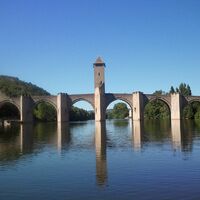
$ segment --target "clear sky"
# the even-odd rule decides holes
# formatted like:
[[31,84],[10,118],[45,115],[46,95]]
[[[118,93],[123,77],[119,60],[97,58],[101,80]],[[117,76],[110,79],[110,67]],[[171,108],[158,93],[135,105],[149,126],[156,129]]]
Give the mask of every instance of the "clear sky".
[[145,93],[151,93],[158,89],[168,91],[171,85],[177,86],[182,82],[186,82],[191,86],[193,94],[200,95],[200,0],[0,0],[0,74],[15,76],[25,81],[31,82],[42,87],[51,93],[56,94],[60,92],[73,93],[90,93],[94,91],[93,76],[93,63],[98,55],[102,56],[106,64],[106,92],[126,92],[141,91]]

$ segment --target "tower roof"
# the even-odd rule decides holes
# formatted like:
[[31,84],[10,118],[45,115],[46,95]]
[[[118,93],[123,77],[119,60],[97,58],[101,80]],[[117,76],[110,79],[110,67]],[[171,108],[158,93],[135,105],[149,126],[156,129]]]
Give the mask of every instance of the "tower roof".
[[94,64],[95,65],[105,65],[105,64],[102,58],[99,56],[96,60]]
[[96,59],[95,63],[99,64],[103,64],[104,63],[101,57],[100,56]]

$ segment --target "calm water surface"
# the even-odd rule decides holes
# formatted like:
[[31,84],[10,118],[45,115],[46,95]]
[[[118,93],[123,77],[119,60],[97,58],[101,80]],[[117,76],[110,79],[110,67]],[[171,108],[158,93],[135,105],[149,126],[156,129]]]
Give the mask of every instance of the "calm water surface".
[[143,123],[126,120],[119,121],[115,120],[110,120],[103,124],[97,123],[93,121],[67,124],[56,124],[52,123],[6,127],[4,128],[0,127],[0,200],[21,199],[71,199],[138,199],[200,199],[200,122],[186,121],[146,121]]

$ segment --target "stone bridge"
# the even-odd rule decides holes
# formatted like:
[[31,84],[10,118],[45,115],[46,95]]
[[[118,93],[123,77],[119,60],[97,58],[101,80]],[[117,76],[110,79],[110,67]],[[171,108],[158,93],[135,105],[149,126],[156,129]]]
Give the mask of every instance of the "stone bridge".
[[[4,104],[9,103],[15,106],[19,110],[20,116],[20,120],[23,122],[33,122],[33,110],[39,103],[44,102],[51,104],[55,108],[57,115],[58,122],[69,121],[69,113],[73,104],[79,101],[85,101],[89,103],[95,110],[95,94],[80,94],[72,95],[61,93],[56,96],[24,96],[12,98],[6,96],[0,93],[0,109]],[[200,96],[192,96],[186,97],[179,94],[163,95],[158,95],[144,94],[140,92],[135,92],[130,94],[124,93],[105,93],[104,100],[105,104],[103,106],[103,115],[104,115],[102,119],[97,121],[104,120],[106,115],[106,108],[113,102],[117,100],[121,100],[127,103],[130,107],[132,114],[133,120],[142,120],[144,115],[144,110],[147,103],[155,101],[161,101],[165,103],[168,107],[170,111],[171,115],[171,119],[181,119],[181,113],[185,106],[191,103],[196,102],[200,102]]]
[[200,96],[190,96],[186,97],[176,93],[168,95],[159,95],[145,94],[141,92],[125,93],[105,93],[105,80],[104,76],[105,64],[101,59],[102,58],[98,58],[94,64],[94,80],[95,90],[93,94],[73,94],[59,93],[58,95],[42,96],[31,96],[9,97],[1,93],[0,94],[0,109],[4,104],[9,103],[15,106],[18,110],[20,114],[20,118],[21,122],[33,122],[33,110],[35,106],[42,102],[46,102],[52,105],[55,109],[57,113],[57,121],[62,122],[69,121],[69,115],[72,105],[79,101],[85,101],[89,103],[94,108],[95,116],[95,121],[104,121],[106,116],[106,109],[109,105],[111,103],[116,100],[121,100],[125,102],[129,105],[132,112],[132,120],[142,120],[144,116],[144,109],[147,103],[155,101],[161,101],[165,103],[168,107],[170,111],[171,115],[171,119],[181,119],[181,114],[185,106],[191,103],[196,102],[200,102]]

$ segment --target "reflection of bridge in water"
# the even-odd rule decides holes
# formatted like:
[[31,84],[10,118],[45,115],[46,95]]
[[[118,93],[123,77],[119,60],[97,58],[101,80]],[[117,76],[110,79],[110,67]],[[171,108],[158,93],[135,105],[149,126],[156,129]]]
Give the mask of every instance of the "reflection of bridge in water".
[[[0,153],[2,157],[5,152],[14,151],[20,154],[15,158],[20,160],[20,156],[23,155],[33,153],[35,149],[39,148],[34,142],[37,132],[40,128],[33,129],[33,124],[25,124],[20,126],[19,132],[21,133],[16,135],[16,139],[14,141],[11,145],[0,143]],[[106,123],[95,122],[95,137],[96,161],[96,178],[98,185],[102,185],[106,184],[108,176],[107,161],[106,149],[107,147],[107,140],[108,136],[106,132]],[[186,133],[185,134],[180,120],[171,120],[171,130],[169,130],[169,135],[164,135],[159,141],[165,140],[165,137],[171,138],[172,152],[181,151],[186,152],[184,151],[190,150],[192,139],[190,138],[184,138],[188,133],[188,129],[185,129]],[[57,126],[46,140],[48,140],[48,145],[52,144],[58,152],[62,154],[67,150],[69,150],[71,145],[73,146],[72,138],[70,131],[70,127],[68,123],[58,123]],[[148,136],[149,136],[145,129],[144,123],[139,121],[135,121],[137,122],[131,123],[132,137],[133,150],[138,151],[143,150],[143,145],[146,144]],[[115,146],[111,147],[115,149]]]
[[133,120],[142,120],[144,116],[144,109],[147,103],[158,100],[164,102],[168,107],[171,114],[171,119],[181,119],[181,113],[185,106],[195,101],[200,102],[200,96],[191,96],[187,97],[183,96],[178,93],[173,94],[169,95],[159,95],[145,94],[141,92],[135,92],[127,94],[125,93],[105,93],[105,77],[104,79],[105,63],[99,57],[94,64],[94,81],[95,89],[93,94],[75,94],[73,95],[61,93],[56,96],[51,95],[47,96],[24,96],[13,98],[0,94],[0,108],[7,103],[12,104],[19,112],[21,122],[33,122],[33,110],[38,104],[42,102],[46,102],[50,104],[55,108],[57,115],[57,122],[65,122],[69,121],[69,116],[72,105],[77,102],[82,100],[87,102],[91,104],[94,110],[95,116],[95,121],[104,121],[106,117],[106,110],[110,103],[116,100],[121,100],[125,102],[129,105],[132,112],[132,116]]

